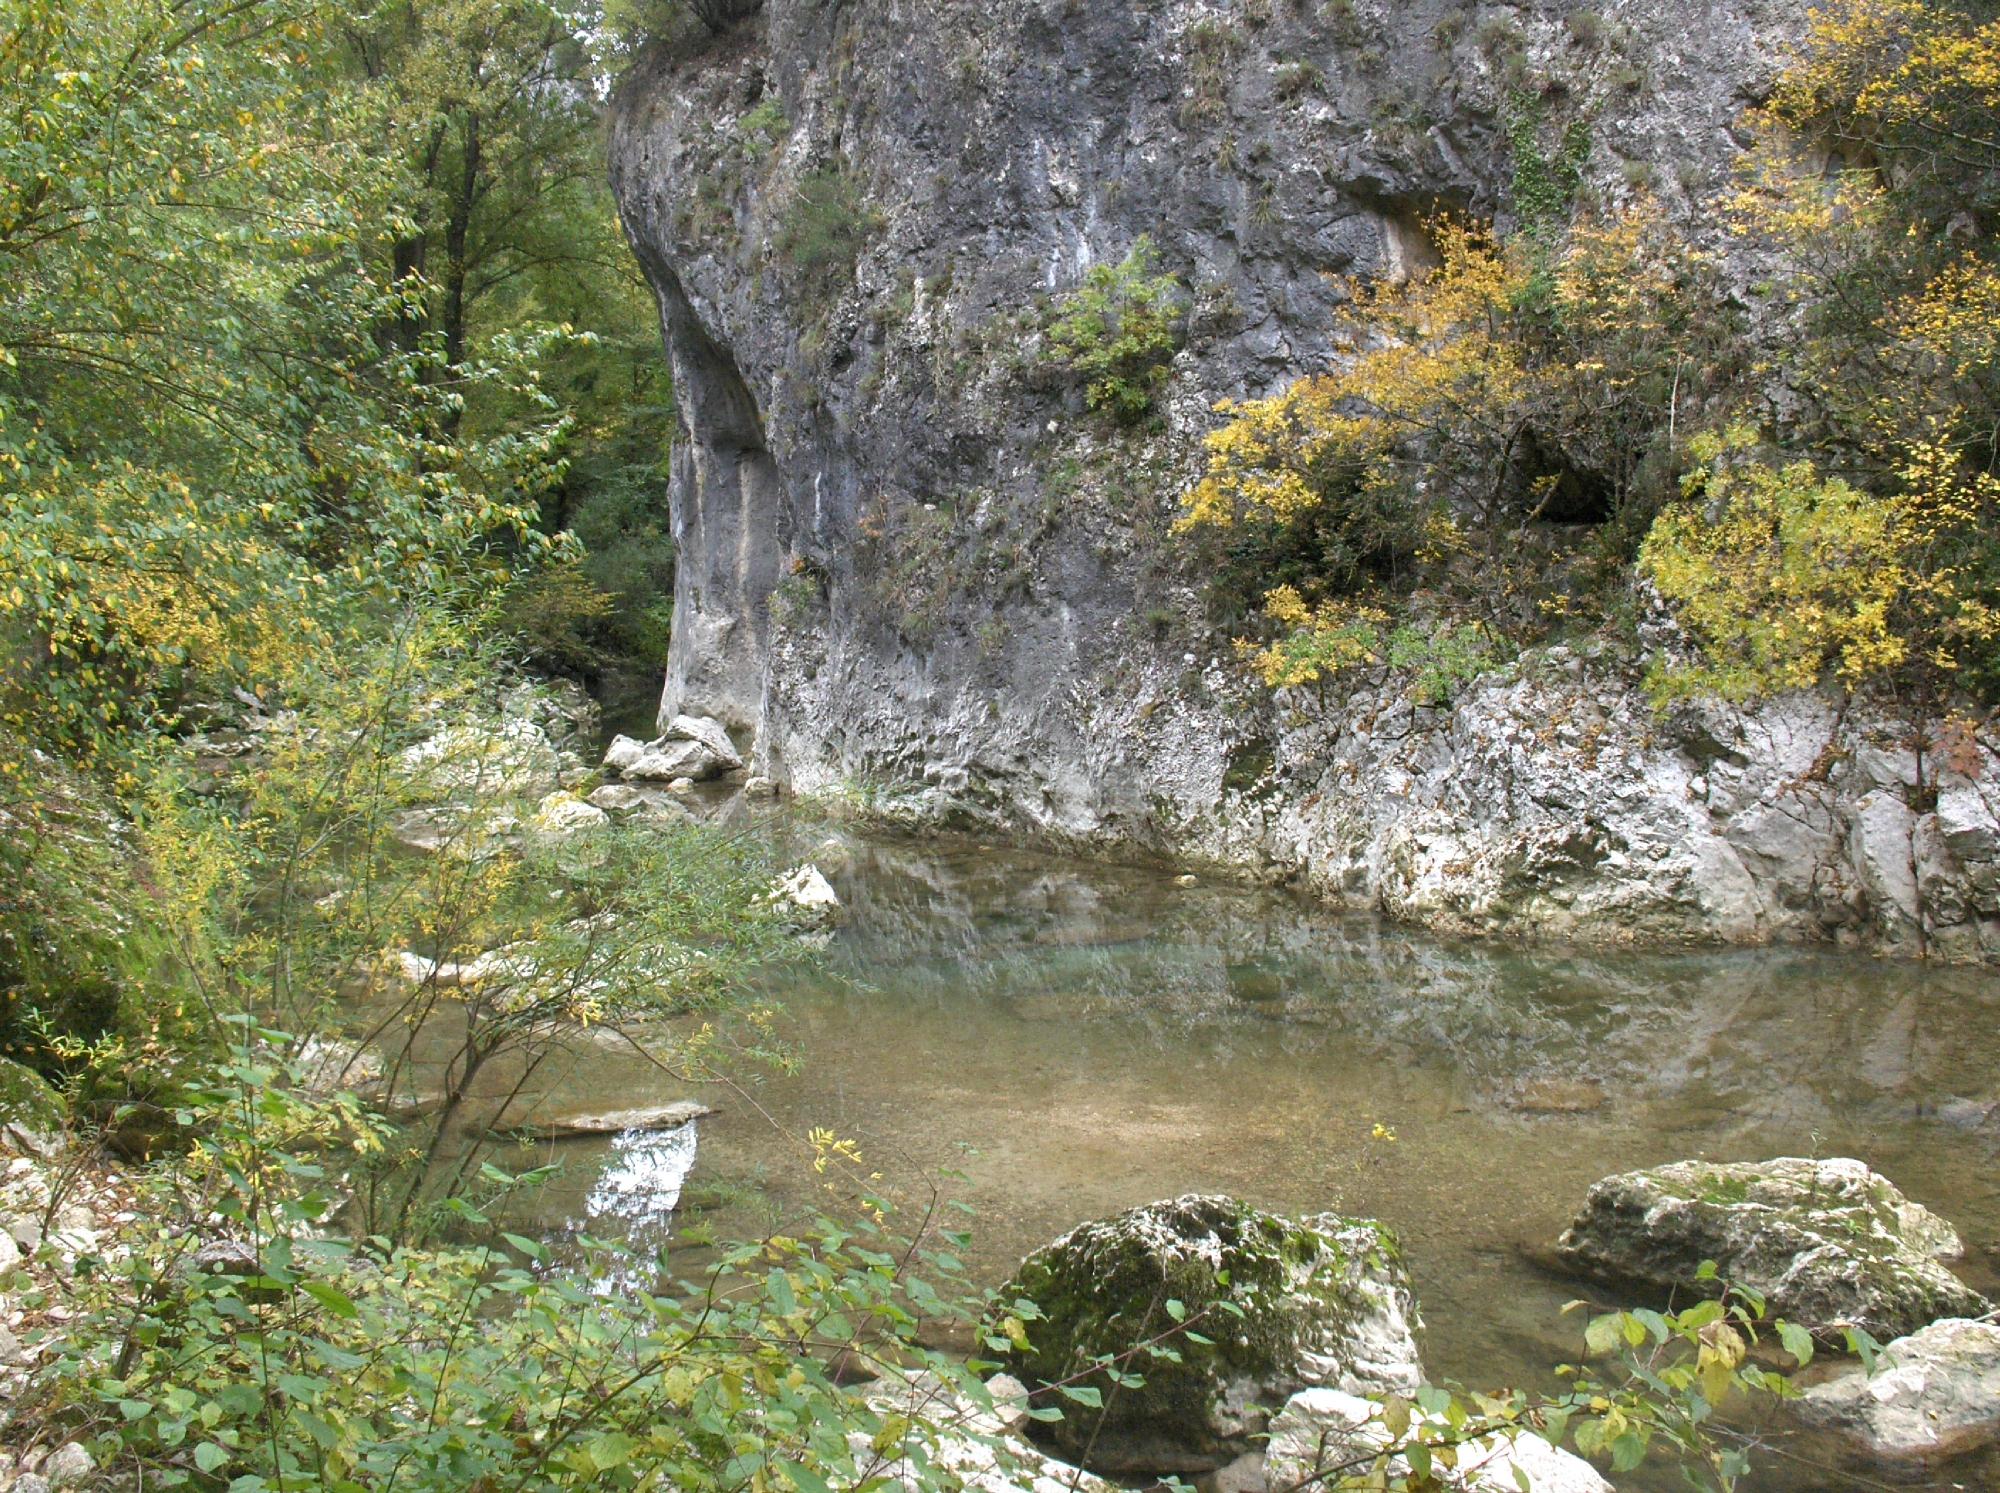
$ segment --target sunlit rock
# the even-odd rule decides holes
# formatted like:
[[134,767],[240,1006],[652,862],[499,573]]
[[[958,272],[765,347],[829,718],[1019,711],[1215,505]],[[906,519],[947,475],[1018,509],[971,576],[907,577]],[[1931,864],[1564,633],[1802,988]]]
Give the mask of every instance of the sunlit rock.
[[2000,1324],[1949,1317],[1887,1344],[1872,1376],[1857,1368],[1807,1389],[1795,1407],[1803,1420],[1835,1429],[1872,1454],[1890,1460],[1929,1460],[1962,1452],[2000,1438]]
[[1718,1279],[1754,1288],[1765,1295],[1770,1313],[1826,1335],[1855,1324],[1882,1338],[1904,1334],[1940,1317],[1981,1315],[1989,1304],[1938,1262],[1962,1253],[1953,1228],[1855,1159],[1780,1158],[1750,1163],[1684,1162],[1610,1177],[1592,1185],[1579,1214],[1555,1246],[1560,1260],[1583,1275],[1621,1285],[1714,1294],[1718,1284],[1697,1274],[1704,1261],[1715,1263]]
[[[1314,1388],[1293,1396],[1272,1421],[1265,1465],[1266,1485],[1273,1490],[1319,1486],[1334,1468],[1352,1467],[1357,1472],[1393,1442],[1379,1403],[1334,1389]],[[1612,1485],[1583,1459],[1524,1429],[1512,1438],[1498,1434],[1458,1444],[1455,1468],[1434,1467],[1438,1487],[1460,1493],[1518,1493],[1524,1486],[1536,1493],[1613,1493]],[[1392,1458],[1393,1475],[1410,1476],[1406,1460]],[[1438,1431],[1447,1430],[1441,1418],[1432,1418]],[[1420,1426],[1425,1418],[1419,1413],[1412,1422]]]

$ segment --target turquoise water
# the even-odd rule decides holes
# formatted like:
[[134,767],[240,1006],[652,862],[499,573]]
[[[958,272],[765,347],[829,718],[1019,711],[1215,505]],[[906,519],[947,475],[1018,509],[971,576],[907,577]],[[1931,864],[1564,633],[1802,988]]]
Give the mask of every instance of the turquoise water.
[[[541,1200],[548,1228],[619,1226],[663,1238],[690,1215],[737,1235],[819,1199],[801,1137],[817,1125],[855,1140],[888,1189],[914,1199],[944,1170],[975,1213],[974,1271],[997,1283],[1022,1255],[1080,1220],[1184,1191],[1224,1191],[1285,1212],[1335,1210],[1385,1219],[1400,1233],[1423,1307],[1428,1372],[1471,1385],[1546,1384],[1551,1365],[1580,1353],[1579,1324],[1559,1309],[1583,1290],[1536,1267],[1531,1253],[1554,1239],[1591,1181],[1614,1171],[1694,1156],[1857,1155],[1958,1225],[1970,1248],[1960,1272],[1990,1291],[2000,1224],[2000,980],[1993,973],[1880,962],[1819,951],[1599,953],[1443,941],[1329,913],[1281,893],[1214,883],[1180,886],[1169,869],[1099,865],[959,840],[872,838],[802,826],[789,830],[838,888],[851,917],[819,962],[776,981],[796,1073],[747,1073],[738,1089],[703,1093],[721,1112],[678,1141],[565,1142],[566,1174]],[[562,1100],[628,1103],[680,1091],[631,1057],[592,1047],[549,1072]],[[1769,1456],[1758,1489],[1830,1487],[1826,1475]],[[1992,1469],[1960,1464],[1934,1486],[1994,1486]],[[1829,1449],[1787,1440],[1782,1453],[1821,1459]]]

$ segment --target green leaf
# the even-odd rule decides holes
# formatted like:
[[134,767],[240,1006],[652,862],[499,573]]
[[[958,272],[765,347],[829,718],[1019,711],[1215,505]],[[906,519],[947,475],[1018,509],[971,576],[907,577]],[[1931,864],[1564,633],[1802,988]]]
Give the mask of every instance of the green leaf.
[[357,1318],[360,1310],[349,1297],[331,1284],[317,1280],[304,1280],[299,1283],[302,1290],[337,1317],[350,1320]]
[[1102,1397],[1100,1389],[1089,1385],[1058,1385],[1059,1392],[1066,1398],[1089,1408],[1102,1408]]
[[1591,1319],[1585,1330],[1585,1344],[1587,1352],[1592,1356],[1604,1356],[1615,1351],[1623,1337],[1623,1320],[1621,1314],[1605,1314]]
[[1815,1344],[1811,1333],[1798,1324],[1783,1320],[1775,1322],[1775,1330],[1785,1351],[1793,1357],[1799,1366],[1803,1367],[1811,1362],[1815,1349]]
[[825,1479],[816,1472],[796,1462],[785,1462],[784,1469],[798,1493],[833,1493]]
[[629,1460],[639,1444],[633,1437],[619,1432],[612,1432],[599,1436],[590,1442],[587,1449],[590,1463],[597,1471],[608,1471],[623,1465]]
[[203,1442],[196,1445],[193,1452],[193,1458],[198,1468],[205,1473],[213,1473],[228,1463],[232,1454],[225,1448],[213,1442]]

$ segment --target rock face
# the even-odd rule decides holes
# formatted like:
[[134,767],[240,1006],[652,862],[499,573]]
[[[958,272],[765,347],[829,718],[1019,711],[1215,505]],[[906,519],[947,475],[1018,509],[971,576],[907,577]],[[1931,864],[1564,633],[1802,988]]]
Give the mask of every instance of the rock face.
[[[1249,1448],[1272,1410],[1307,1386],[1334,1386],[1353,1393],[1414,1390],[1419,1380],[1415,1305],[1393,1236],[1378,1224],[1325,1214],[1295,1221],[1265,1213],[1226,1197],[1191,1195],[1082,1225],[1029,1257],[999,1295],[1003,1303],[1026,1297],[1045,1315],[1026,1324],[1027,1346],[1014,1349],[1011,1367],[1048,1403],[1064,1408],[1065,1418],[1044,1428],[1060,1454],[1110,1473],[1200,1472],[1224,1466]],[[1116,1386],[1088,1370],[1100,1354],[1130,1355],[1125,1367],[1145,1378],[1142,1388]],[[1076,1375],[1101,1388],[1101,1414],[1042,1389]],[[1190,1327],[1213,1342],[1206,1345],[1177,1335],[1169,1300],[1179,1302]],[[1174,1342],[1182,1361],[1150,1357],[1138,1345],[1160,1337]]]
[[1954,1318],[1936,1322],[1887,1345],[1873,1375],[1854,1370],[1806,1390],[1795,1406],[1802,1419],[1837,1429],[1873,1455],[1894,1460],[1925,1460],[1964,1451],[2000,1438],[2000,1325]]
[[1938,1262],[1962,1252],[1955,1230],[1857,1160],[1780,1158],[1766,1162],[1714,1164],[1693,1161],[1615,1176],[1593,1184],[1577,1217],[1556,1245],[1559,1258],[1580,1273],[1617,1284],[1713,1293],[1715,1285],[1696,1279],[1700,1263],[1713,1260],[1722,1279],[1764,1292],[1770,1312],[1825,1335],[1856,1324],[1879,1338],[1897,1337],[1942,1317],[1982,1315],[1990,1304]]
[[60,1145],[65,1131],[67,1110],[61,1096],[38,1073],[10,1059],[0,1058],[0,1149],[12,1149],[41,1158],[52,1154]]
[[[1336,1389],[1308,1389],[1291,1398],[1271,1424],[1265,1463],[1265,1486],[1274,1491],[1313,1486],[1331,1470],[1369,1459],[1392,1444],[1379,1404]],[[1510,1440],[1497,1435],[1460,1446],[1457,1467],[1441,1472],[1441,1486],[1466,1493],[1517,1493],[1524,1486],[1536,1493],[1613,1493],[1612,1485],[1585,1460],[1561,1449],[1527,1430]],[[1397,1471],[1407,1477],[1408,1467],[1397,1459]]]
[[[1254,690],[1204,623],[1200,576],[1167,531],[1220,397],[1269,394],[1334,358],[1340,275],[1402,275],[1429,253],[1423,220],[1441,206],[1507,213],[1509,91],[1522,74],[1550,79],[1549,149],[1573,110],[1588,127],[1587,189],[1610,205],[1639,189],[1724,251],[1712,206],[1751,136],[1738,124],[1803,21],[1806,0],[1611,0],[1587,31],[1555,0],[1476,10],[1454,3],[1074,5],[1060,0],[771,1],[719,39],[664,41],[633,69],[613,108],[612,176],[628,231],[658,298],[686,432],[672,458],[677,614],[660,719],[704,714],[753,742],[750,769],[805,796],[866,793],[904,812],[1294,874],[1328,896],[1453,931],[1740,941],[1814,937],[1953,958],[2000,958],[2000,759],[1991,736],[1963,748],[1933,793],[1915,786],[1906,728],[1812,698],[1656,720],[1631,661],[1546,650],[1426,708],[1397,680],[1363,680],[1331,698]],[[1052,304],[1147,235],[1181,288],[1180,342],[1153,428],[1112,432],[1048,350]]]

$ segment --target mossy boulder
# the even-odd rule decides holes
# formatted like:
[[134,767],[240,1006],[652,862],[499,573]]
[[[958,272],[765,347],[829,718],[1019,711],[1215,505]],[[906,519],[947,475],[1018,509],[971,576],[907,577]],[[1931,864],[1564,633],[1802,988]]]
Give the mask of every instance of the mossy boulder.
[[[1980,1317],[1990,1306],[1939,1262],[1963,1252],[1954,1229],[1858,1160],[1789,1158],[1724,1164],[1690,1161],[1610,1177],[1592,1185],[1581,1210],[1555,1247],[1559,1260],[1582,1275],[1623,1287],[1714,1294],[1723,1280],[1763,1292],[1770,1311],[1829,1338],[1853,1324],[1883,1339],[1904,1335],[1943,1317]],[[1704,1261],[1714,1261],[1718,1279],[1702,1279],[1697,1272]]]
[[0,1058],[0,1149],[10,1149],[44,1157],[59,1146],[66,1122],[66,1107],[61,1097],[49,1083],[30,1068],[11,1060]]
[[[1296,1220],[1266,1213],[1227,1197],[1190,1195],[1082,1225],[1030,1256],[1002,1291],[1003,1303],[1026,1299],[1040,1309],[1010,1355],[1010,1366],[1035,1392],[1036,1402],[1064,1411],[1041,1431],[1065,1458],[1108,1473],[1200,1472],[1222,1466],[1244,1452],[1293,1392],[1326,1385],[1357,1393],[1413,1390],[1419,1381],[1415,1303],[1395,1239],[1380,1223],[1323,1214]],[[1097,1364],[1107,1356],[1120,1359],[1119,1371],[1143,1376],[1143,1386],[1120,1385]],[[1062,1394],[1059,1383],[1099,1392],[1101,1409]],[[1153,1340],[1173,1355],[1146,1351]]]

